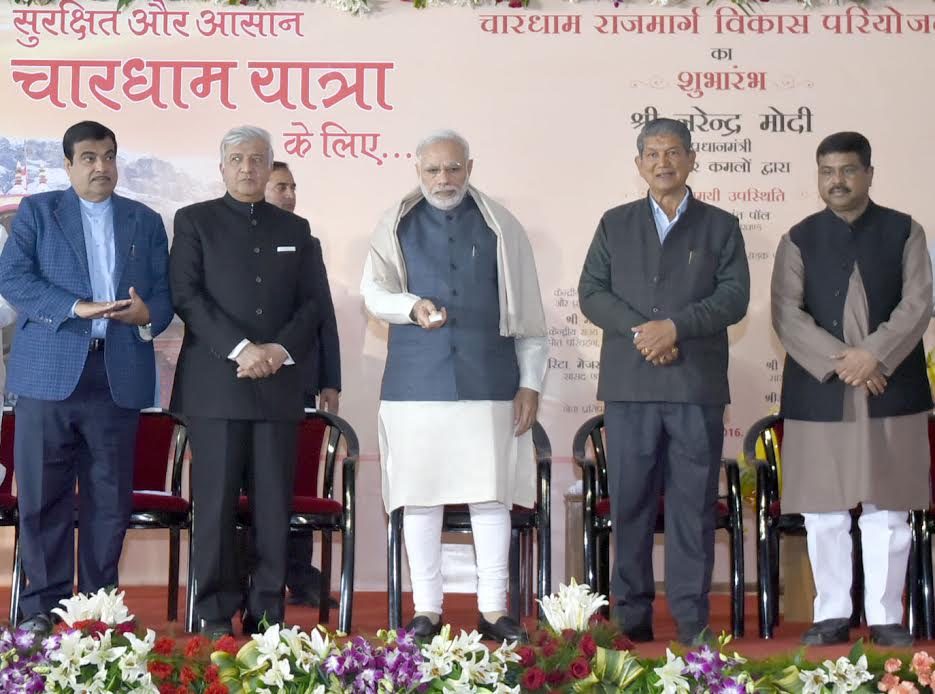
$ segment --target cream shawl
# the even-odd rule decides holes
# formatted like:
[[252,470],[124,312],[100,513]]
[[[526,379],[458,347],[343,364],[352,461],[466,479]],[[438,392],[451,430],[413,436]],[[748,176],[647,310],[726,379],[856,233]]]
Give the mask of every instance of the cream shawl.
[[[485,221],[497,238],[497,255],[500,319],[499,335],[510,337],[542,337],[546,335],[546,323],[533,252],[523,227],[508,210],[470,185],[467,192],[475,201]],[[399,293],[407,291],[408,284],[406,267],[397,233],[399,221],[423,199],[422,190],[416,189],[383,214],[372,237],[369,253],[375,283],[388,292]]]

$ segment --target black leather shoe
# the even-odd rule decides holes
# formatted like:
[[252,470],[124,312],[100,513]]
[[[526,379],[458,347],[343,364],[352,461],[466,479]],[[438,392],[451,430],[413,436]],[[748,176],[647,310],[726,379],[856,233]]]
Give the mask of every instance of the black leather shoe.
[[914,644],[914,639],[908,630],[900,624],[887,624],[883,625],[870,625],[870,639],[872,643],[881,646],[902,648],[905,647],[910,647]]
[[499,618],[495,623],[491,623],[480,614],[478,625],[478,630],[484,639],[501,642],[505,640],[508,641],[516,641],[522,643],[528,642],[528,635],[524,627],[511,617],[507,615]]
[[639,624],[629,628],[623,628],[622,631],[629,640],[635,643],[641,643],[652,642],[654,639],[654,635],[652,626],[647,624]]
[[828,619],[813,623],[811,627],[805,632],[801,638],[801,643],[808,646],[828,645],[848,643],[850,639],[849,634],[850,622],[848,618],[842,618],[838,619]]
[[440,615],[438,622],[434,624],[428,617],[421,615],[415,617],[404,627],[405,631],[417,638],[424,639],[432,638],[440,633],[442,625],[442,619]]
[[202,619],[200,624],[199,631],[202,635],[212,641],[219,639],[225,636],[233,636],[233,632],[230,620],[206,620]]
[[35,634],[37,638],[43,638],[48,636],[52,633],[54,625],[52,615],[40,612],[32,615],[20,623],[17,628]]
[[[319,607],[320,603],[319,595],[318,591],[299,589],[294,589],[289,591],[288,604],[293,605],[301,605],[311,607]],[[334,597],[329,595],[329,607],[332,609],[339,609],[339,603]]]

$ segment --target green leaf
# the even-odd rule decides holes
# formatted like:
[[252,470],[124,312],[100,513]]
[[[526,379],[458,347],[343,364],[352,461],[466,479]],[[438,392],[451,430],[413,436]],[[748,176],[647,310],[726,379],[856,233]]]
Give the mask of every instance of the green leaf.
[[848,655],[848,659],[854,664],[859,658],[865,654],[865,651],[863,643],[863,638],[859,638],[850,651]]

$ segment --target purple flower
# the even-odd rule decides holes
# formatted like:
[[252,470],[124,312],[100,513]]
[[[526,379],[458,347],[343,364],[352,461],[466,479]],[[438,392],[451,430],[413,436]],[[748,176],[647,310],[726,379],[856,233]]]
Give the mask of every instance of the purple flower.
[[17,630],[14,636],[14,642],[17,648],[22,651],[28,650],[33,646],[35,639],[35,633],[33,632],[21,630]]

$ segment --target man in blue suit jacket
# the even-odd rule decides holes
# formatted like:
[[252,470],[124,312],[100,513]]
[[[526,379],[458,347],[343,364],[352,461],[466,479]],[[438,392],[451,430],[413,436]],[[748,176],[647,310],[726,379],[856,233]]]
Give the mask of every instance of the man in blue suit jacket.
[[13,223],[11,236],[0,256],[0,293],[19,310],[18,329],[11,352],[7,389],[18,396],[14,450],[20,517],[20,549],[27,586],[19,603],[27,618],[21,626],[39,633],[52,630],[50,610],[73,592],[75,482],[79,484],[79,592],[89,592],[118,583],[117,567],[131,509],[134,449],[139,410],[153,404],[155,369],[152,339],[173,319],[167,277],[168,247],[164,226],[158,214],[144,205],[112,194],[117,182],[115,133],[99,123],[85,121],[68,128],[63,139],[64,165],[73,186],[66,190],[39,194],[23,199]]

